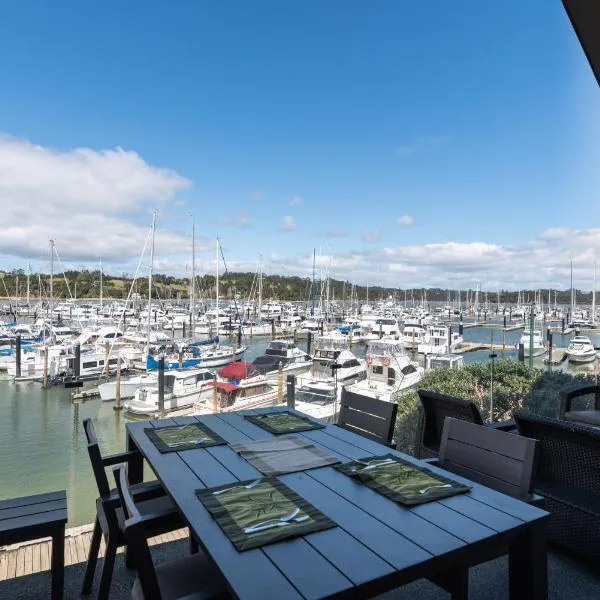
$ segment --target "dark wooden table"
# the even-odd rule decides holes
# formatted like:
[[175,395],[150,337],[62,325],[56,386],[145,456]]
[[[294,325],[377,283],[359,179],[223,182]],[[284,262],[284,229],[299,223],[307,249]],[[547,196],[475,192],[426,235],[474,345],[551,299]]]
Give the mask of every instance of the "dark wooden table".
[[[456,566],[476,564],[482,555],[504,547],[509,549],[510,600],[539,600],[547,598],[546,512],[453,474],[452,478],[474,486],[469,493],[409,508],[397,504],[330,467],[283,475],[278,478],[337,523],[339,527],[243,552],[237,551],[194,494],[195,490],[260,477],[261,473],[226,445],[161,454],[144,433],[143,428],[202,421],[230,443],[270,438],[271,434],[244,419],[243,414],[262,413],[267,409],[127,424],[129,449],[137,447],[150,465],[223,575],[233,596],[244,599],[282,598],[369,597]],[[330,453],[338,455],[343,462],[388,452],[388,448],[330,424],[327,428],[298,434]],[[140,463],[129,471],[133,482],[141,481],[142,468]],[[421,465],[417,460],[392,450],[397,455]]]

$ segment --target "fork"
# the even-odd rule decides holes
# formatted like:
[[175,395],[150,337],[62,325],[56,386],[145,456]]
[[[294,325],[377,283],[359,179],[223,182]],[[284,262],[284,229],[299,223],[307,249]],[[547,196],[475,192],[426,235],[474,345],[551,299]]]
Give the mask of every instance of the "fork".
[[258,479],[246,485],[239,485],[231,486],[231,487],[220,490],[215,491],[211,494],[215,496],[216,496],[226,492],[230,490],[240,488],[251,489],[258,485],[261,481],[261,479]]
[[244,533],[252,533],[273,527],[281,526],[289,524],[292,522],[301,522],[311,517],[307,515],[298,518],[297,516],[301,509],[296,508],[289,513],[289,514],[279,518],[270,519],[244,528]]
[[453,486],[450,484],[444,484],[442,485],[433,485],[426,488],[420,489],[419,492],[420,494],[424,494],[427,492],[431,489],[438,488],[449,488]]
[[190,440],[166,444],[170,447],[176,447],[181,445],[190,444],[199,444],[209,439],[208,435],[194,440]]
[[367,463],[360,461],[356,461],[367,466],[363,466],[365,467],[359,469],[358,467],[353,468],[351,472],[361,472],[366,470],[370,470],[378,467],[394,463],[395,461],[392,459],[379,459],[378,461],[374,461]]

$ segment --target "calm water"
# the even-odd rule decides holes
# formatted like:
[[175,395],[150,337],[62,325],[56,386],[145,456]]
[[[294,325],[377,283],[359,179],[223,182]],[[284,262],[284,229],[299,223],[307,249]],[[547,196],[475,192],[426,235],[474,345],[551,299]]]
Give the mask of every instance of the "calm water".
[[[63,489],[68,489],[69,527],[93,522],[97,492],[87,452],[86,440],[81,423],[87,417],[93,418],[97,434],[103,451],[109,453],[120,451],[125,448],[125,425],[128,421],[124,415],[112,409],[112,403],[93,398],[75,404],[71,400],[71,391],[60,387],[42,389],[39,384],[31,382],[16,384],[7,380],[0,380],[0,499]],[[253,340],[245,358],[251,360],[265,349],[268,340]]]
[[[0,499],[67,488],[69,499],[69,526],[75,526],[92,522],[94,517],[94,504],[97,493],[87,453],[85,437],[81,424],[83,418],[92,417],[104,452],[116,452],[124,449],[126,416],[117,411],[112,411],[112,403],[103,403],[99,398],[72,404],[70,391],[60,387],[45,390],[37,383],[15,383],[5,380],[0,382]],[[464,330],[466,341],[490,342],[492,328],[481,327]],[[506,333],[506,356],[516,357],[514,346],[522,335],[519,330]],[[264,350],[268,340],[253,340],[245,358],[250,361]],[[488,360],[488,351],[465,353],[465,362]],[[555,347],[567,347],[569,336],[554,336]],[[494,329],[494,341],[501,342],[502,332]],[[358,356],[364,356],[364,346],[353,348]],[[594,344],[600,345],[600,335],[592,336]]]

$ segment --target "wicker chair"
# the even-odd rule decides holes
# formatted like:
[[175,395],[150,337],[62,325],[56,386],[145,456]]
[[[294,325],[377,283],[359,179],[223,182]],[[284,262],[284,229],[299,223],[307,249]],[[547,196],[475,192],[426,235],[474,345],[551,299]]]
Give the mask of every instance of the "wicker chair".
[[549,541],[596,562],[600,561],[600,430],[584,425],[519,412],[514,415],[519,434],[538,440],[538,460],[535,475],[535,492],[545,497],[545,509],[551,513],[549,528]]
[[434,458],[438,456],[445,421],[446,417],[451,417],[476,424],[488,426],[505,431],[514,429],[514,421],[489,424],[485,424],[477,407],[473,402],[438,392],[422,389],[417,390],[421,404],[420,422],[417,433],[416,454],[417,458]]
[[[584,385],[571,388],[566,390],[561,393],[561,399],[559,417],[561,419],[585,424],[600,427],[600,386],[596,385]],[[594,410],[572,410],[573,401],[584,396],[594,395]]]

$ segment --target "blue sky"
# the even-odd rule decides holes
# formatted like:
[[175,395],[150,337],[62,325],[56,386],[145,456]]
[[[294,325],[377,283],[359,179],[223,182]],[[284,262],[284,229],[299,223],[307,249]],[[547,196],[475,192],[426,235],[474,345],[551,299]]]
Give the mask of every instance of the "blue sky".
[[480,0],[411,2],[406,0],[198,1],[106,0],[94,3],[22,0],[0,7],[0,203],[0,267],[22,267],[25,260],[42,269],[48,238],[54,237],[65,264],[92,265],[102,258],[108,270],[134,272],[153,207],[158,209],[157,267],[181,274],[189,270],[190,214],[195,216],[201,271],[214,269],[211,240],[220,236],[230,268],[254,270],[261,254],[267,271],[308,275],[315,246],[322,270],[334,276],[381,285],[524,287],[566,284],[569,257],[574,257],[578,278],[588,280],[600,241],[598,192],[600,181],[600,93],[559,0],[484,2]]

